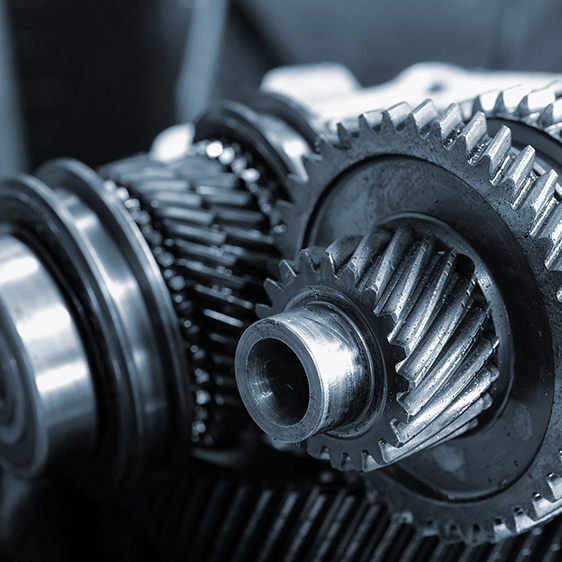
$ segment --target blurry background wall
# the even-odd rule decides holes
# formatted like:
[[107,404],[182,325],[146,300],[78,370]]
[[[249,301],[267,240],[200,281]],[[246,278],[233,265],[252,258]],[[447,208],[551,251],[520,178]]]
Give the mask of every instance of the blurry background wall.
[[[49,158],[64,155],[76,157],[93,166],[148,148],[156,133],[180,119],[193,119],[209,101],[220,97],[240,100],[259,84],[262,75],[271,68],[282,65],[327,61],[345,63],[365,87],[386,81],[414,62],[431,60],[449,62],[472,68],[562,71],[562,4],[557,0],[422,0],[355,0],[344,3],[340,0],[53,0],[0,0],[7,18],[0,49],[0,73],[2,57],[13,65],[18,104],[10,112],[21,110],[20,127],[3,133],[9,139],[25,138],[28,167],[32,167]],[[13,167],[24,167],[25,155],[10,156]]]

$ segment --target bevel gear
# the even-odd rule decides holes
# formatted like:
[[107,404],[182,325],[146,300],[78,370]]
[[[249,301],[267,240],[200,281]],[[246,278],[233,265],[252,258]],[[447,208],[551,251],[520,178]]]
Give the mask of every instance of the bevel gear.
[[478,111],[466,125],[460,107],[454,104],[439,116],[429,101],[412,111],[403,103],[388,110],[361,116],[356,134],[340,126],[338,144],[320,140],[317,156],[305,162],[309,182],[292,181],[287,187],[294,204],[278,202],[287,229],[277,240],[283,255],[293,259],[301,249],[313,246],[327,247],[340,237],[364,236],[378,225],[396,229],[401,223],[430,232],[475,263],[475,271],[485,272],[477,279],[490,307],[498,343],[495,360],[499,373],[489,392],[495,398],[492,407],[478,417],[479,426],[454,440],[436,446],[365,476],[368,488],[383,491],[394,513],[407,514],[417,525],[436,529],[447,539],[471,542],[497,541],[549,519],[562,509],[560,454],[562,439],[558,425],[562,382],[560,314],[562,255],[562,221],[557,173],[546,166],[552,161],[547,156],[535,164],[532,147],[512,146],[510,129],[500,123],[492,137],[488,135],[486,116]]

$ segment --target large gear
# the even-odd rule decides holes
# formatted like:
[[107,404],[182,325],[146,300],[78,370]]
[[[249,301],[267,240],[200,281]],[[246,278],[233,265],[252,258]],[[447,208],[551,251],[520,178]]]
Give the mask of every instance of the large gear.
[[[553,158],[547,155],[535,160],[532,147],[512,146],[510,129],[500,125],[490,138],[485,115],[478,111],[466,125],[460,107],[454,104],[440,116],[427,101],[412,112],[404,103],[385,111],[361,116],[356,133],[339,126],[339,143],[319,142],[319,155],[305,161],[309,182],[294,181],[287,187],[294,204],[278,203],[287,228],[278,243],[283,255],[293,259],[301,249],[313,246],[329,247],[336,239],[355,235],[364,236],[376,226],[409,223],[443,235],[490,274],[480,283],[487,288],[499,344],[497,362],[500,376],[490,389],[501,397],[479,419],[479,427],[448,443],[441,444],[386,468],[366,474],[368,487],[383,491],[394,513],[407,514],[417,525],[436,529],[447,539],[471,542],[496,541],[529,528],[556,515],[562,507],[562,484],[559,453],[562,441],[558,427],[562,377],[560,360],[561,338],[559,319],[562,279],[560,200],[556,172],[548,168]],[[506,312],[494,312],[502,301]],[[508,381],[503,395],[500,387]]]

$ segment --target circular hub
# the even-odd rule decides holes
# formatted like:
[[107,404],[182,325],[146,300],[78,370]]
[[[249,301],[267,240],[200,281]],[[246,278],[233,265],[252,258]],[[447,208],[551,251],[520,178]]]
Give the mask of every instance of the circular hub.
[[11,471],[23,476],[32,477],[44,472],[45,468],[69,452],[77,453],[92,450],[95,441],[98,422],[94,389],[88,360],[76,323],[60,290],[47,270],[28,246],[11,235],[0,236],[0,453],[3,465]]

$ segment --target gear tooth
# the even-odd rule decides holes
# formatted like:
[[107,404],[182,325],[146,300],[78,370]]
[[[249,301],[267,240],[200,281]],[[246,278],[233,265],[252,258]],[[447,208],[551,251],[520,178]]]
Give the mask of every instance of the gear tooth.
[[285,285],[286,285],[294,281],[299,271],[295,266],[295,263],[285,259],[280,261],[279,266],[279,270],[281,278]]
[[502,518],[495,518],[493,525],[493,542],[499,542],[505,540],[509,538],[515,534],[515,529],[510,529],[506,521]]
[[552,197],[547,197],[539,209],[530,232],[531,237],[536,238],[547,238],[549,230],[552,225],[552,216],[555,212],[558,206],[558,202]]
[[349,454],[345,453],[342,454],[340,469],[341,470],[345,471],[356,470],[356,467],[355,467],[352,459]]
[[446,110],[433,124],[431,130],[444,145],[453,137],[455,132],[457,132],[462,125],[463,121],[462,112],[460,106],[453,102]]
[[382,111],[372,111],[361,114],[358,119],[360,133],[367,134],[372,134],[374,130],[380,127],[382,120]]
[[550,83],[547,87],[552,90],[552,91],[557,98],[561,96],[562,96],[562,79],[555,79],[554,81]]
[[337,123],[338,146],[339,148],[348,149],[351,145],[353,140],[352,136],[345,126],[341,123]]
[[478,163],[479,165],[487,167],[489,175],[489,179],[493,178],[501,168],[511,148],[511,130],[507,127],[503,125],[496,135],[492,139],[483,153]]
[[[313,153],[303,155],[302,159],[303,165],[307,173],[308,177],[314,176],[319,167],[322,165],[323,159],[321,155]],[[323,156],[327,152],[321,148]],[[326,144],[329,145],[329,143]]]
[[[443,393],[443,387],[449,389],[451,381],[456,379],[460,375],[469,376],[472,371],[463,372],[462,366],[465,359],[470,356],[475,366],[484,364],[488,359],[495,346],[485,345],[476,345],[476,349],[471,353],[484,323],[488,316],[487,312],[481,309],[472,309],[461,323],[457,332],[443,352],[418,385],[399,400],[410,416],[416,415],[436,396]],[[475,373],[470,386],[476,389],[479,397],[483,392],[481,388],[486,388],[491,382],[492,375],[487,371],[482,373],[477,378]],[[466,382],[463,394],[471,390]],[[451,403],[454,397],[450,397]]]
[[[406,422],[400,423],[393,428],[401,442],[405,443],[417,435],[432,423],[438,430],[436,423],[444,426],[443,418],[439,421],[439,417],[456,402],[458,406],[460,400],[465,400],[470,393],[475,399],[486,391],[499,375],[499,370],[494,364],[489,362],[498,344],[498,340],[492,341],[481,337],[459,367],[455,369],[451,377],[446,382],[442,389],[419,414],[409,418]],[[407,394],[399,397],[399,403],[406,402]],[[445,395],[446,399],[441,398]]]
[[468,541],[469,535],[463,527],[456,524],[446,524],[445,536],[448,541],[455,543],[460,543],[458,542],[467,543]]
[[549,516],[553,510],[553,506],[551,502],[539,493],[537,492],[532,494],[532,502],[535,513],[535,517],[538,519]]
[[375,314],[380,315],[390,315],[395,323],[400,321],[403,313],[408,302],[414,293],[423,274],[435,251],[435,238],[432,236],[427,236],[421,242],[417,244],[408,262],[396,284],[389,295],[385,295],[379,300],[375,309]]
[[555,501],[562,499],[562,478],[556,474],[551,471],[547,476],[547,483],[550,489],[552,494]]
[[333,274],[337,276],[341,270],[349,261],[363,238],[359,235],[353,235],[349,236],[345,236],[335,241],[325,250],[332,268]]
[[560,243],[562,235],[562,205],[553,197],[546,199],[537,218],[537,226],[532,228],[531,236],[541,238],[548,238],[553,245],[556,246]]
[[472,152],[479,142],[487,133],[487,124],[485,116],[483,112],[476,112],[473,116],[469,123],[467,125],[461,132],[455,143],[455,149],[460,150],[463,156],[469,158]]
[[550,170],[534,181],[527,198],[527,205],[531,207],[537,216],[548,200],[553,198],[558,180],[558,175],[554,170]]
[[497,90],[487,92],[480,95],[474,101],[472,113],[474,114],[480,111],[486,115],[490,115],[493,110],[500,92]]
[[526,146],[511,163],[505,175],[502,180],[500,185],[506,189],[510,197],[514,209],[518,208],[527,194],[533,183],[533,177],[530,176],[533,169],[535,161],[535,149],[530,146]]
[[519,507],[514,509],[513,514],[513,518],[517,534],[520,534],[536,526],[536,522],[531,518],[523,508]]
[[307,452],[314,458],[321,460],[327,461],[331,461],[330,455],[329,451],[327,447],[316,443],[314,439],[310,439],[306,442],[307,444]]
[[361,280],[368,269],[371,266],[383,247],[387,246],[392,236],[388,230],[379,228],[372,231],[360,241],[359,245],[355,249],[354,254],[351,260],[350,267],[354,272],[357,283]]
[[306,445],[307,453],[314,458],[320,458],[321,450],[322,448],[321,443],[319,443],[317,439],[311,438],[306,441]]
[[267,317],[273,314],[273,312],[272,308],[264,304],[260,303],[257,303],[255,309],[256,314],[260,320]]
[[302,273],[307,272],[312,274],[320,268],[324,254],[325,250],[322,248],[315,246],[304,249],[300,252],[298,256],[299,271]]
[[361,455],[362,463],[361,470],[364,472],[370,472],[379,468],[382,466],[378,464],[373,456],[367,451],[363,450]]
[[267,295],[268,295],[272,302],[275,302],[280,293],[283,291],[283,287],[276,281],[270,278],[267,278],[264,283],[264,288]]
[[433,271],[426,287],[418,298],[416,304],[411,310],[404,322],[396,325],[396,329],[391,332],[388,339],[391,343],[402,346],[409,355],[418,344],[422,335],[438,313],[442,305],[458,277],[454,270],[456,255],[455,251],[449,250],[440,259]]
[[525,85],[517,85],[501,92],[497,98],[493,111],[498,115],[509,115],[515,112],[524,97],[530,93],[530,88]]
[[533,91],[523,97],[517,107],[516,112],[518,116],[524,118],[540,111],[546,106],[554,102],[556,98],[553,89],[547,87],[543,89]]
[[408,117],[407,122],[412,124],[420,135],[425,135],[428,131],[432,124],[439,115],[439,114],[432,100],[427,99],[414,109]]
[[473,278],[460,278],[453,291],[440,311],[437,318],[420,343],[405,360],[397,364],[396,370],[402,376],[412,383],[415,389],[435,362],[438,356],[450,337],[464,317],[467,303],[471,297],[475,282]]
[[329,158],[338,152],[337,148],[335,145],[337,138],[335,135],[329,136],[324,134],[320,134],[317,138],[315,142],[315,149],[316,157],[320,156],[323,159]]
[[544,129],[556,124],[562,122],[562,99],[557,99],[544,108],[541,113],[539,117],[537,122],[538,126]]
[[401,130],[402,127],[410,113],[410,108],[408,104],[404,102],[402,102],[390,108],[383,112],[382,117],[381,128],[384,130],[397,131]]
[[562,208],[558,208],[558,214],[557,228],[555,232],[553,232],[552,237],[557,239],[556,243],[547,257],[545,261],[545,266],[550,270],[558,271],[562,271],[562,240],[560,239],[562,235],[561,231],[562,229]]
[[414,235],[412,229],[406,225],[401,225],[396,232],[379,260],[377,260],[377,267],[373,272],[364,278],[364,283],[368,283],[370,289],[376,294],[378,299],[382,297],[395,272],[400,262],[403,258],[407,250],[414,241]]

